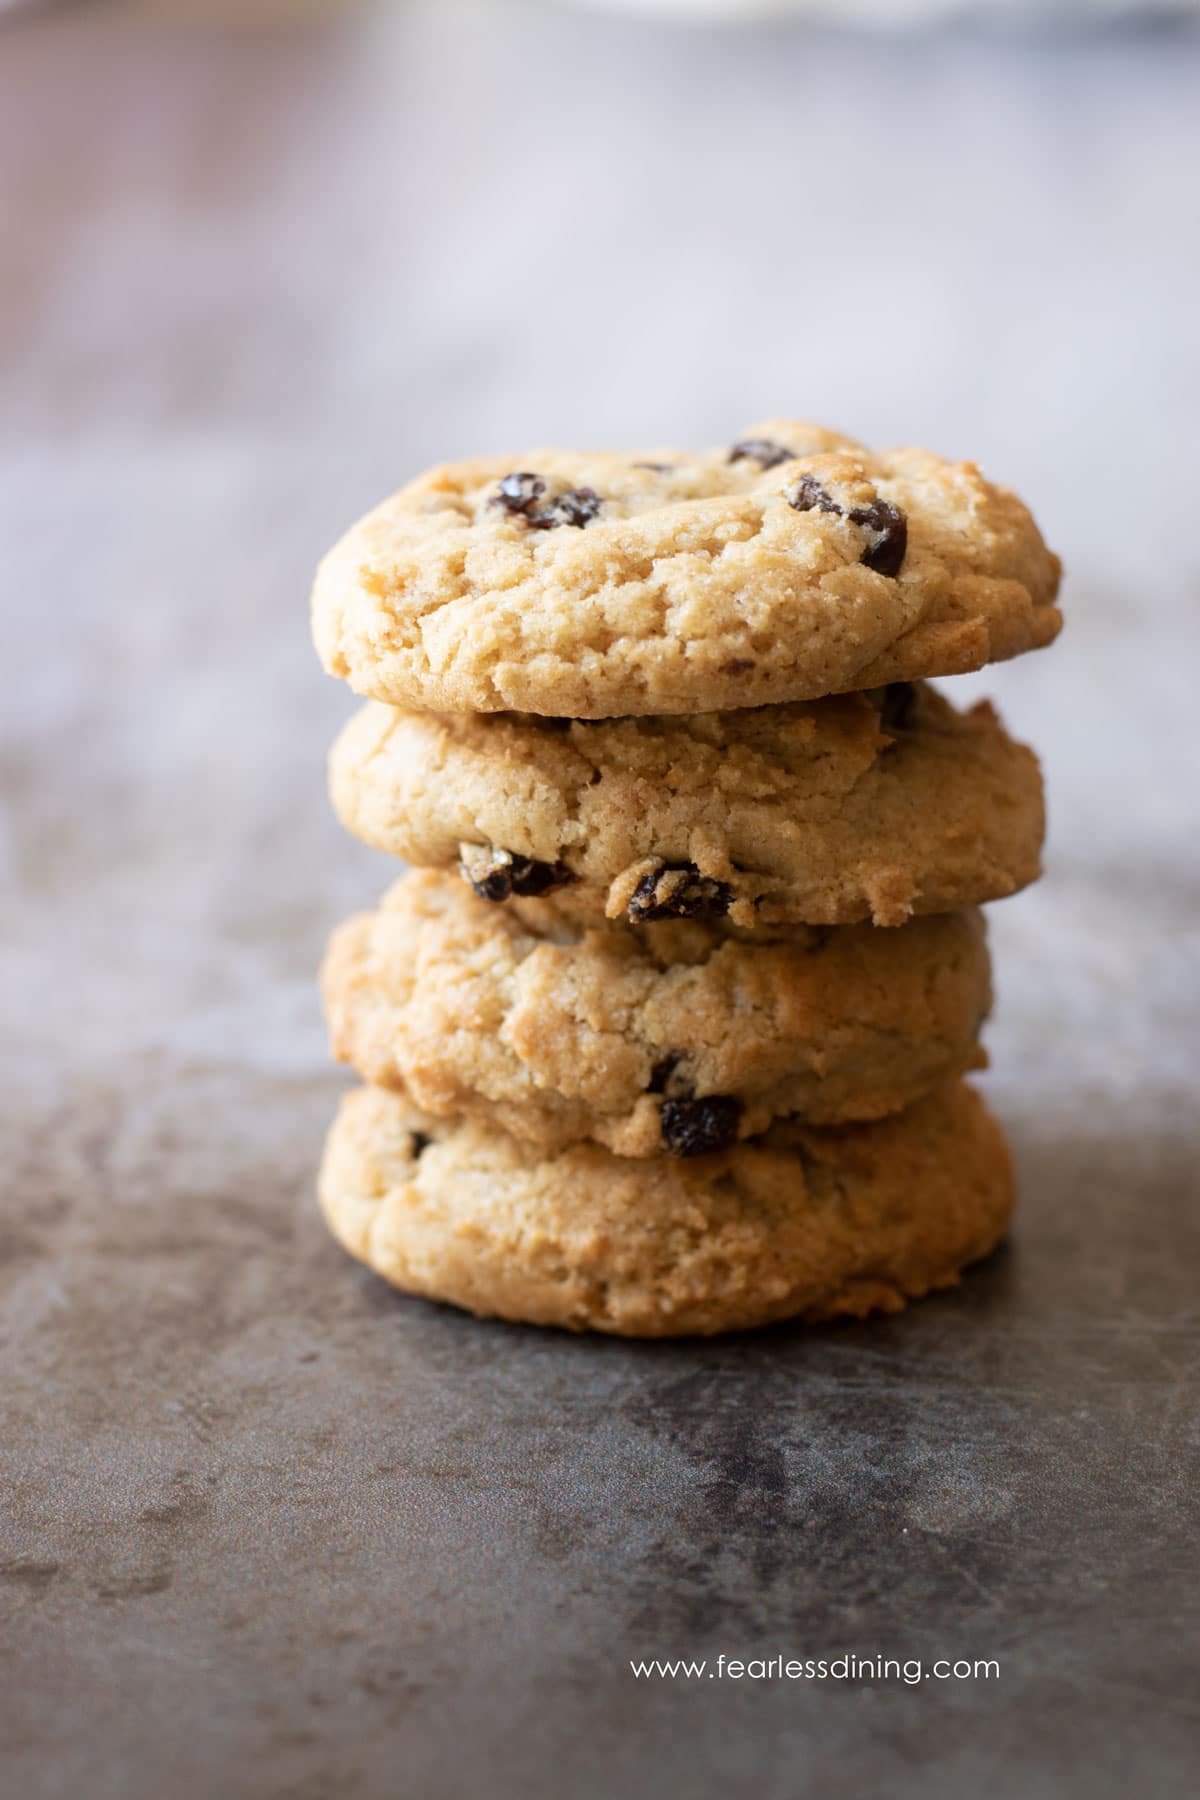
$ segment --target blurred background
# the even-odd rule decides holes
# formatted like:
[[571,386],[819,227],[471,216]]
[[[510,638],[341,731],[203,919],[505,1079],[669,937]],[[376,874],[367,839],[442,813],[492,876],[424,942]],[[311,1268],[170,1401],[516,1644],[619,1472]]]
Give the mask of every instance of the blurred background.
[[[1016,1265],[963,1291],[1002,1389],[993,1417],[1014,1419],[1040,1379],[1064,1383],[1052,1416],[1071,1418],[1077,1381],[1159,1309],[1193,1172],[1200,818],[1194,751],[1200,546],[1200,45],[1192,7],[883,0],[738,6],[734,0],[421,0],[389,6],[313,0],[8,6],[0,23],[0,659],[0,958],[6,1086],[0,1149],[11,1184],[1,1337],[14,1347],[3,1442],[22,1445],[15,1513],[40,1559],[71,1556],[130,1609],[90,1637],[86,1610],[29,1636],[26,1747],[53,1746],[65,1794],[91,1785],[96,1742],[156,1745],[156,1791],[195,1792],[188,1707],[211,1704],[231,1746],[270,1744],[280,1776],[305,1764],[306,1688],[272,1660],[281,1639],[218,1634],[212,1609],[258,1556],[258,1600],[288,1594],[295,1666],[344,1690],[356,1649],[323,1640],[329,1558],[371,1486],[376,1430],[349,1398],[375,1376],[419,1397],[431,1431],[456,1429],[450,1394],[487,1392],[516,1433],[528,1396],[509,1335],[367,1304],[313,1216],[312,1172],[342,1078],[329,1068],[313,977],[327,931],[395,873],[337,832],[324,797],[323,756],[353,700],[320,673],[307,638],[307,589],[315,560],[351,519],[431,461],[511,448],[725,443],[762,415],[810,416],[874,443],[915,442],[977,461],[1028,499],[1067,566],[1065,634],[1055,649],[955,685],[990,694],[1046,762],[1052,824],[1045,883],[993,911],[999,994],[989,1091],[1017,1146],[1025,1196]],[[521,1670],[507,1663],[508,1603],[422,1562],[402,1509],[370,1517],[413,1608],[463,1634],[455,1687],[519,1759],[522,1720],[544,1746],[531,1672],[575,1653],[547,1627]],[[1018,1491],[1023,1452],[980,1451],[950,1431],[907,1516],[977,1527],[976,1500]],[[154,1642],[137,1608],[162,1577],[153,1538],[179,1466],[226,1485],[209,1525],[195,1524]],[[1136,1468],[1149,1487],[1192,1409],[1146,1374],[1113,1402],[1147,1428]],[[537,1594],[546,1568],[518,1509],[453,1551],[468,1573],[494,1539]],[[536,1393],[566,1392],[573,1349],[542,1341]],[[1018,1688],[990,1727],[1020,1759],[1029,1716]],[[444,1705],[425,1717],[424,1752],[455,1754],[462,1729]],[[396,1620],[386,1581],[353,1597],[383,1635]],[[1107,1441],[1084,1424],[1046,1454],[1085,1461]],[[1047,1572],[1067,1553],[1074,1501],[1048,1525]],[[953,1300],[888,1341],[929,1344]],[[246,1549],[240,1536],[269,1503],[280,1526]],[[207,1792],[232,1792],[210,1732]],[[984,1587],[966,1622],[989,1654]],[[964,1761],[949,1791],[993,1792]],[[607,1352],[612,1381],[655,1365]],[[1068,1691],[1073,1648],[1046,1617]],[[1040,1753],[1063,1757],[1051,1708]],[[911,1725],[877,1701],[898,1745]]]

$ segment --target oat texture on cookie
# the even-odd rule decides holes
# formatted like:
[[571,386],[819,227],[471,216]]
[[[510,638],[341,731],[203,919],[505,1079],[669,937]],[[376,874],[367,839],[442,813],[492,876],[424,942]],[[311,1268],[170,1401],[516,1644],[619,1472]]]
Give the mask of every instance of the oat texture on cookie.
[[775,419],[709,451],[591,452],[545,450],[439,466],[408,485],[352,527],[321,563],[311,600],[314,636],[323,664],[361,694],[399,707],[450,712],[527,712],[581,718],[682,714],[773,704],[970,670],[1045,644],[1057,634],[1059,565],[1022,501],[969,464],[910,449],[878,452],[807,422]]
[[810,423],[773,418],[708,451],[534,452],[441,465],[354,525],[320,564],[311,609],[320,660],[366,700],[332,747],[329,790],[338,817],[356,837],[414,866],[379,902],[333,932],[321,976],[333,1050],[366,1084],[349,1096],[328,1141],[319,1194],[333,1232],[351,1253],[409,1292],[508,1319],[652,1337],[890,1310],[954,1281],[1004,1233],[1012,1183],[1002,1132],[962,1076],[987,1066],[979,1035],[993,998],[982,906],[1038,878],[1045,823],[1040,765],[984,701],[962,710],[930,682],[1049,644],[1059,631],[1059,566],[1023,503],[972,465],[916,450],[878,451]]

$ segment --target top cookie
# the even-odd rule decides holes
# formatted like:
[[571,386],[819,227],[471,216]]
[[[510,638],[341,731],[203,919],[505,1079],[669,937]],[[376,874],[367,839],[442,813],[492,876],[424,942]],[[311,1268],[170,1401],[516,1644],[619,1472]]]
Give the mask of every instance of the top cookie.
[[977,467],[911,448],[879,453],[809,423],[781,420],[758,424],[731,446],[708,452],[583,453],[536,451],[435,467],[353,526],[320,565],[313,594],[313,634],[324,666],[362,693],[407,708],[453,711],[517,711],[586,718],[735,709],[968,671],[1050,642],[1061,628],[1056,596],[1061,566],[1016,496],[987,482]]

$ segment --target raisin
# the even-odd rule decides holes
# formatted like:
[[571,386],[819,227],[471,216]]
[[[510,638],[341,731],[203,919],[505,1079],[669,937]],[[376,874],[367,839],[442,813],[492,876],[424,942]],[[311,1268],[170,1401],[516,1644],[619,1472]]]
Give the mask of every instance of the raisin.
[[800,479],[787,497],[791,506],[802,513],[813,509],[842,516],[843,510],[814,475],[806,474]]
[[544,506],[526,514],[528,522],[532,528],[542,530],[565,526],[581,528],[598,516],[602,502],[594,489],[587,487],[566,490]]
[[768,439],[750,439],[740,441],[732,446],[727,461],[732,464],[742,460],[753,460],[765,471],[793,459],[793,452],[778,443]]
[[429,1147],[433,1140],[428,1134],[418,1131],[411,1131],[410,1136],[411,1153],[414,1160],[419,1159],[425,1150]]
[[868,535],[868,545],[861,558],[863,564],[882,575],[893,578],[897,576],[903,564],[907,548],[907,519],[903,512],[889,502],[878,500],[867,507],[853,509],[848,515],[851,521],[864,529]]
[[543,503],[547,485],[545,479],[534,472],[522,471],[509,474],[500,480],[488,504],[502,507],[512,514],[522,517],[532,529],[545,530],[561,526],[582,527],[598,515],[602,502],[594,489],[587,487],[567,489],[557,496]]
[[510,898],[512,893],[511,882],[507,870],[496,870],[479,877],[467,876],[476,895],[482,899],[492,902],[502,902]]
[[560,862],[550,863],[518,855],[499,849],[493,849],[461,861],[459,870],[480,898],[494,902],[503,902],[512,897],[538,897],[574,880],[573,873]]
[[895,578],[901,569],[907,551],[907,520],[904,513],[889,502],[877,500],[866,506],[853,508],[847,513],[814,476],[805,474],[787,496],[790,505],[799,511],[817,510],[846,517],[866,532],[868,542],[859,561],[881,575]]
[[660,1114],[663,1145],[670,1154],[681,1157],[692,1157],[725,1149],[736,1142],[743,1105],[736,1097],[717,1095],[701,1098],[664,1101]]
[[495,493],[490,497],[489,505],[502,507],[511,513],[528,516],[536,506],[546,489],[545,481],[535,473],[526,471],[511,473],[500,480]]
[[638,923],[674,918],[717,917],[727,914],[733,899],[733,891],[727,883],[701,875],[694,862],[678,865],[662,865],[642,876],[627,904],[627,915],[631,922]]

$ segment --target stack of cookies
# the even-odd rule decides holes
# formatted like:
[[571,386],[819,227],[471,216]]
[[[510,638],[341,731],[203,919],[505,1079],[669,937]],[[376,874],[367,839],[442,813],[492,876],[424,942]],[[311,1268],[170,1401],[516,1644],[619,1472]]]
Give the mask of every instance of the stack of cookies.
[[1012,1201],[1005,1141],[963,1073],[984,1064],[978,1037],[992,994],[980,903],[1013,893],[1038,876],[1044,810],[1037,758],[1007,736],[989,704],[960,711],[927,683],[1052,641],[1059,567],[1022,502],[966,465],[913,449],[879,454],[810,424],[775,420],[715,453],[532,454],[435,468],[360,522],[324,559],[314,590],[314,634],[324,666],[370,699],[333,748],[332,801],[351,833],[415,866],[367,913],[337,930],[325,962],[324,991],[335,1052],[364,1078],[332,1127],[320,1192],[331,1228],[350,1252],[405,1290],[512,1319],[640,1335],[716,1332],[782,1319],[886,1311],[955,1280],[1003,1236]]

